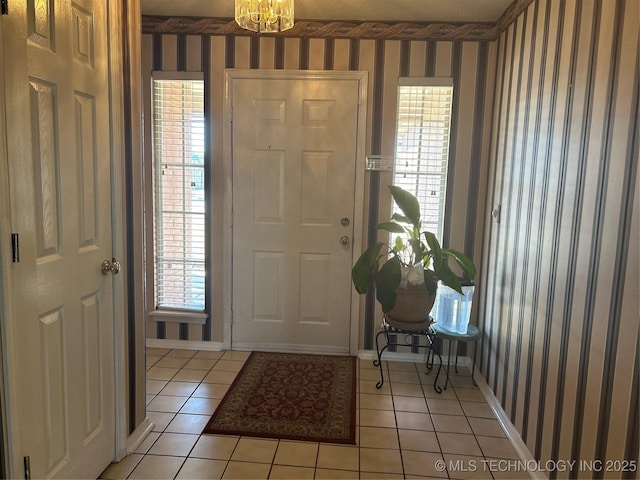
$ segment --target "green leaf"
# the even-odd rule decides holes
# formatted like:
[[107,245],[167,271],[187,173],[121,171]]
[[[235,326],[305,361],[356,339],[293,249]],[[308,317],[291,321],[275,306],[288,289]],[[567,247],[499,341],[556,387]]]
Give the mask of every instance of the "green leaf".
[[443,254],[450,257],[454,258],[455,260],[469,279],[473,279],[476,274],[476,270],[475,266],[471,260],[463,253],[452,249],[443,249]]
[[395,239],[395,243],[394,248],[397,252],[401,252],[405,248],[403,239],[401,236],[397,236]]
[[408,241],[412,249],[412,257],[413,257],[409,263],[413,265],[419,262],[423,259],[424,255],[422,243],[419,239],[411,238]]
[[425,238],[430,250],[430,254],[433,259],[436,269],[443,263],[442,250],[439,242],[436,236],[431,232],[425,231],[424,234]]
[[384,222],[377,225],[376,224],[376,228],[380,230],[384,230],[393,233],[405,233],[405,228],[397,223],[393,222]]
[[436,274],[432,270],[424,268],[424,280],[425,286],[427,290],[430,295],[434,295],[436,293],[437,287],[438,278]]
[[398,213],[394,213],[391,218],[393,220],[403,223],[411,223],[411,222],[408,217],[405,216]]
[[458,293],[463,294],[460,282],[458,278],[448,266],[444,261],[440,266],[435,272],[436,274],[442,282],[444,284],[450,287],[458,292]]
[[352,270],[352,280],[357,291],[361,294],[366,293],[371,282],[378,270],[378,259],[383,243],[379,242],[367,249],[360,257],[357,261]]
[[396,299],[396,290],[400,283],[401,279],[401,264],[399,259],[394,256],[387,261],[380,269],[376,276],[376,298],[381,304],[383,312],[387,313],[393,309]]
[[389,187],[393,198],[395,202],[409,221],[411,223],[415,226],[420,225],[420,208],[419,203],[415,196],[409,192],[397,186],[391,185]]

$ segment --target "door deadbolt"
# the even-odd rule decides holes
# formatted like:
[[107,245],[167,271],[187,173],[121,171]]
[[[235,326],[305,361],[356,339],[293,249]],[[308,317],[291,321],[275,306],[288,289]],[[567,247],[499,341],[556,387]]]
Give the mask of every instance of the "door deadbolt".
[[109,273],[114,274],[118,274],[121,270],[121,264],[114,258],[111,260],[104,260],[101,265],[101,270],[104,275],[108,275]]
[[346,227],[350,225],[350,221],[348,217],[343,217],[341,220],[341,225]]

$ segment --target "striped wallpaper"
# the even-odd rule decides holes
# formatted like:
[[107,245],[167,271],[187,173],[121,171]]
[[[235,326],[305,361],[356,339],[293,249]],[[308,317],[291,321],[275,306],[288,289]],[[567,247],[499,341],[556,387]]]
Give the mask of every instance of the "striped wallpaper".
[[[639,97],[638,70],[639,8],[637,0],[535,0],[498,39],[497,67],[487,211],[500,204],[501,215],[499,224],[486,215],[479,323],[483,333],[480,367],[488,384],[535,457],[544,460],[639,460],[639,326],[640,322],[638,161],[640,140],[638,130]],[[624,473],[612,462],[610,472],[576,471],[557,476],[609,478],[637,478],[637,471]]]
[[[638,174],[640,135],[638,131],[638,0],[534,0],[494,42],[222,36],[146,33],[142,38],[145,111],[145,131],[149,131],[149,77],[152,70],[204,71],[208,81],[208,106],[211,123],[211,151],[212,225],[221,223],[223,73],[225,68],[364,70],[369,72],[369,99],[367,125],[367,154],[393,154],[397,77],[402,76],[452,76],[455,94],[446,229],[446,243],[473,256],[480,269],[472,319],[484,332],[478,356],[482,374],[536,459],[638,460],[640,349],[640,232]],[[212,262],[212,321],[204,326],[147,323],[147,337],[222,342],[222,265]],[[387,217],[391,203],[386,191],[390,174],[367,173],[365,193],[365,239],[376,240],[367,226]],[[371,298],[362,300],[359,346],[372,349],[377,305]],[[637,477],[637,473],[582,471],[558,474],[573,477]],[[212,227],[212,251],[222,251],[222,233]],[[499,220],[490,215],[496,205],[501,207]],[[145,152],[151,151],[146,137]]]
[[[471,255],[481,263],[484,217],[478,208],[484,206],[486,197],[493,92],[497,49],[497,42],[407,40],[319,39],[259,36],[221,36],[154,33],[143,35],[142,44],[145,131],[150,133],[150,75],[153,70],[204,71],[207,82],[207,106],[210,119],[210,173],[212,196],[212,225],[222,225],[222,194],[224,187],[222,168],[224,69],[363,70],[369,73],[366,153],[391,155],[394,151],[397,85],[399,76],[450,76],[454,82],[454,104],[449,183],[451,194],[447,203],[446,243]],[[212,261],[211,319],[205,326],[147,321],[147,337],[160,339],[223,342],[223,312],[222,305],[223,281],[222,262]],[[368,225],[389,217],[391,200],[386,186],[392,181],[390,173],[366,173],[365,184],[365,230],[363,238],[376,241],[376,232],[368,236]],[[365,349],[372,349],[378,308],[374,299],[362,300],[359,346]],[[220,228],[211,228],[211,252],[222,252],[223,233]],[[146,162],[150,161],[151,145],[149,135],[145,135]],[[152,298],[147,298],[147,305],[153,305]],[[152,181],[148,171],[146,182]],[[150,236],[146,245],[153,245]]]

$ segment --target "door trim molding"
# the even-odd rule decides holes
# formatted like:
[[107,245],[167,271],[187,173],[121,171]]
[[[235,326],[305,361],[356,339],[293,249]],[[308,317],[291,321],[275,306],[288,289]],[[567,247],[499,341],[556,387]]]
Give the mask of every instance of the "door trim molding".
[[[111,159],[111,203],[112,247],[113,257],[124,261],[126,257],[124,191],[125,193],[125,118],[124,103],[125,99],[124,84],[124,53],[121,48],[124,38],[136,34],[134,26],[130,24],[125,25],[123,21],[126,15],[135,14],[136,3],[125,0],[121,2],[109,2],[107,7],[109,80],[110,86],[109,106],[110,110]],[[132,359],[127,360],[128,348],[127,327],[127,301],[125,275],[113,275],[114,367],[115,442],[114,447],[114,461],[121,461],[127,454],[129,408],[136,408],[128,403],[127,391],[130,373],[127,369],[127,365]]]
[[[10,186],[8,164],[5,117],[6,119],[5,96],[4,48],[0,48],[0,198],[0,232],[4,232],[0,238],[0,384],[3,388],[0,388],[0,441],[1,445],[0,452],[0,477],[5,478],[12,478],[17,474],[11,470],[11,445],[8,439],[8,425],[7,421],[9,412],[7,403],[9,398],[9,390],[4,373],[5,369],[5,359],[11,346],[6,344],[7,334],[6,327],[8,318],[12,317],[12,309],[10,300],[12,296],[10,275],[11,271],[11,247],[8,236],[11,231],[11,217],[9,188]],[[0,22],[0,39],[3,39],[3,22]]]
[[[223,200],[223,221],[224,235],[223,258],[223,344],[225,349],[232,349],[232,323],[233,319],[232,304],[233,242],[233,215],[232,122],[232,97],[233,81],[237,79],[290,80],[354,80],[358,82],[359,99],[357,124],[356,155],[352,255],[362,250],[363,235],[364,187],[367,103],[368,71],[349,71],[275,70],[225,69],[224,96],[223,157],[223,174],[225,185]],[[352,287],[351,298],[350,338],[349,354],[356,355],[358,351],[360,307],[360,296]]]

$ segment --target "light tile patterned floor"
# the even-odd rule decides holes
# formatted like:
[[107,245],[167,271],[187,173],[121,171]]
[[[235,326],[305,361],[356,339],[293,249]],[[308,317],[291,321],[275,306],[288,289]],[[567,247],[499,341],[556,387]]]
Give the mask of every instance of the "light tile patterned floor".
[[507,470],[509,459],[518,459],[516,453],[479,389],[473,386],[468,371],[452,376],[452,385],[440,395],[433,390],[433,373],[427,374],[424,364],[401,362],[384,362],[385,383],[381,389],[375,389],[380,373],[371,361],[359,360],[357,438],[357,446],[226,436],[200,435],[202,430],[247,358],[248,352],[218,352],[147,348],[147,395],[148,415],[156,427],[135,452],[122,461],[107,468],[100,477],[107,479],[314,479],[435,478],[529,478],[526,472]]

